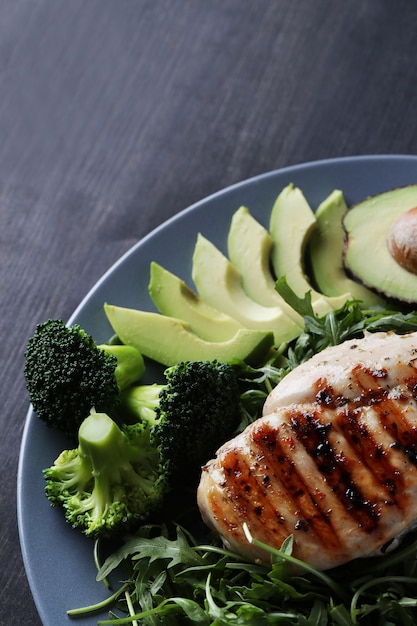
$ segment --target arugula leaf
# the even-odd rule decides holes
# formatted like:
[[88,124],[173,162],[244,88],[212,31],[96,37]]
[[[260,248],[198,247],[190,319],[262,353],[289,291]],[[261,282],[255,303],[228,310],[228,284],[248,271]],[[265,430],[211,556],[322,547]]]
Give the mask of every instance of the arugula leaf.
[[[98,571],[97,580],[104,581],[122,565],[128,570],[123,584],[106,602],[70,611],[70,615],[80,615],[107,607],[112,603],[114,607],[108,618],[98,624],[139,624],[143,626],[177,626],[191,624],[206,626],[411,626],[417,623],[417,539],[411,535],[400,548],[380,558],[361,559],[329,572],[320,572],[292,557],[293,537],[288,537],[279,550],[261,544],[265,551],[271,554],[270,567],[248,561],[223,547],[213,538],[212,543],[200,544],[186,528],[197,528],[200,517],[193,499],[194,518],[188,520],[187,525],[168,524],[143,526],[134,536],[127,537],[121,546],[108,557]],[[304,329],[300,336],[288,345],[279,346],[268,362],[257,368],[235,361],[241,387],[242,422],[240,428],[259,417],[266,397],[275,385],[292,369],[326,347],[338,344],[348,339],[363,336],[365,332],[392,331],[403,333],[417,330],[417,312],[403,313],[397,310],[380,308],[362,309],[358,301],[349,301],[337,310],[320,317],[313,313],[310,293],[299,299],[283,278],[277,282],[277,289],[286,300],[304,318]],[[290,565],[297,565],[297,574],[292,573]]]
[[[383,557],[362,559],[330,572],[320,572],[292,556],[293,538],[289,536],[279,550],[262,544],[263,548],[272,555],[270,566],[247,562],[238,555],[215,543],[199,544],[191,534],[178,525],[171,527],[165,525],[144,527],[126,541],[103,565],[98,577],[102,579],[126,558],[134,565],[126,582],[109,601],[115,602],[124,616],[118,617],[114,614],[98,624],[132,624],[134,619],[142,626],[181,626],[185,624],[198,624],[202,626],[251,625],[270,626],[376,626],[411,626],[417,622],[417,565],[416,561],[417,539],[410,537],[401,548]],[[79,616],[106,606],[102,604],[75,610],[70,614]],[[290,573],[288,563],[295,564],[304,575]],[[119,599],[127,590],[130,604]]]
[[285,275],[276,281],[275,285],[275,289],[292,308],[303,317],[309,316],[310,318],[315,316],[311,301],[311,291],[306,292],[303,298],[300,298],[292,289],[288,284]]
[[136,552],[132,556],[133,561],[140,559],[148,558],[150,563],[161,559],[167,561],[166,568],[172,568],[179,564],[184,565],[201,565],[203,561],[188,542],[185,534],[181,528],[177,526],[177,538],[172,540],[162,535],[151,538],[144,538],[138,537],[136,545]]

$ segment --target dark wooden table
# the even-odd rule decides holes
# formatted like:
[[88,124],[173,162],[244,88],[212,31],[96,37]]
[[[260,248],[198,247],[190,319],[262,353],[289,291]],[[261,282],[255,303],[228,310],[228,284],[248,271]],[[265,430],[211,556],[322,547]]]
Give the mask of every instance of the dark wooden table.
[[0,221],[1,367],[0,625],[40,624],[26,579],[20,553],[15,509],[16,479],[20,444],[28,403],[22,372],[24,346],[36,323],[51,317],[67,318],[104,271],[128,248],[161,222],[194,202],[226,186],[266,171],[306,161],[350,155],[387,153],[416,154],[417,148],[417,4],[408,0],[49,0],[0,0]]

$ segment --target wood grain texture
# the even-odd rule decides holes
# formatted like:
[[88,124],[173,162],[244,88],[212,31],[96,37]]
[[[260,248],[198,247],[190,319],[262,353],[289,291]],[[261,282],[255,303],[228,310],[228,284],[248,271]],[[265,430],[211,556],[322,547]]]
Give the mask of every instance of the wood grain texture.
[[0,270],[2,365],[0,528],[0,625],[39,624],[21,561],[15,514],[16,475],[20,442],[28,401],[22,374],[24,346],[36,323],[52,316],[67,319],[86,292],[123,252],[150,230],[175,213],[216,190],[256,174],[300,162],[347,155],[378,153],[415,153],[417,148],[417,38],[417,4],[403,0],[335,0],[209,0],[70,0],[0,0]]

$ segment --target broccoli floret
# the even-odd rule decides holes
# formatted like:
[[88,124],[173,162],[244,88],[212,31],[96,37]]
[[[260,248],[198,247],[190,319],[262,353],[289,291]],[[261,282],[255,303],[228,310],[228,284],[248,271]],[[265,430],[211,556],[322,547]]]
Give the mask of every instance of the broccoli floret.
[[80,424],[89,414],[92,407],[97,410],[111,413],[117,404],[121,390],[140,379],[145,369],[143,357],[137,349],[124,345],[97,345],[93,338],[78,325],[68,327],[62,320],[49,320],[37,326],[33,335],[28,341],[25,351],[25,362],[24,373],[26,384],[34,411],[41,420],[65,433],[75,441]]
[[127,389],[121,393],[119,408],[119,414],[125,423],[135,423],[138,421],[146,421],[154,425],[157,419],[155,410],[159,402],[161,392],[165,385],[156,383],[152,384],[136,385]]
[[152,440],[159,446],[162,457],[168,464],[172,479],[180,479],[188,482],[195,479],[204,463],[212,457],[220,445],[233,435],[241,421],[240,388],[238,378],[233,366],[215,361],[185,361],[165,370],[166,384],[161,384],[133,386],[122,394],[120,408],[130,415],[130,420],[136,419],[145,420],[152,425]]
[[53,465],[43,471],[46,482],[45,493],[52,505],[60,505],[64,507],[66,520],[74,527],[80,528],[87,536],[98,537],[110,537],[122,532],[127,532],[146,520],[161,506],[168,489],[167,476],[157,447],[150,442],[150,426],[143,422],[120,427],[105,413],[97,413],[93,411],[81,424],[78,435],[78,448],[62,451]]

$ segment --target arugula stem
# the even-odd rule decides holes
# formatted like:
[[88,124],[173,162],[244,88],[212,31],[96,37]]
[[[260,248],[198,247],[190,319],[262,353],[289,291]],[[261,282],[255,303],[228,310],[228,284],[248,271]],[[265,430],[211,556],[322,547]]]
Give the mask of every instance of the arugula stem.
[[[99,547],[100,541],[101,540],[97,539],[94,542],[94,546],[93,555],[94,561],[97,571],[100,571],[101,567],[101,562],[99,554]],[[111,586],[110,583],[106,577],[105,576],[102,580],[107,589],[111,590]]]
[[322,571],[318,570],[309,564],[296,558],[289,554],[281,550],[268,545],[252,537],[246,524],[244,524],[244,532],[250,543],[263,549],[267,552],[300,568],[308,572],[320,580],[325,584],[340,598],[345,601],[348,601],[348,597],[344,589],[335,582],[335,581]]
[[124,617],[114,619],[102,620],[98,621],[98,626],[111,625],[127,624],[131,624],[140,619],[154,615],[161,616],[170,612],[174,609],[176,610],[175,604],[175,598],[167,598],[154,608],[150,609]]
[[[133,617],[135,613],[130,594],[127,589],[125,592],[125,596],[126,602],[129,612],[130,617],[134,618]],[[132,619],[132,626],[138,626],[138,623],[136,619]]]
[[[384,576],[375,578],[362,585],[355,593],[352,598],[351,603],[350,611],[353,622],[357,624],[358,622],[356,618],[361,612],[361,610],[357,608],[357,606],[360,596],[368,589],[379,584],[388,582],[390,583],[394,582],[407,583],[415,585],[416,583],[416,578],[407,576]],[[415,600],[416,605],[417,604],[417,600]],[[401,600],[398,601],[401,603]]]
[[125,583],[113,594],[106,599],[98,603],[84,607],[73,609],[68,610],[66,615],[73,616],[78,616],[95,612],[101,610],[114,603],[125,591],[129,587],[129,583]]

